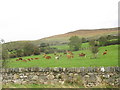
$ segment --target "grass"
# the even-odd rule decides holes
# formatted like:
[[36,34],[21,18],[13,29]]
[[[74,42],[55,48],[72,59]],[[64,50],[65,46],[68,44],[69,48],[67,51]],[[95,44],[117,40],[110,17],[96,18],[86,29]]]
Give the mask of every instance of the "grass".
[[[16,61],[17,58],[11,59],[9,59],[10,63],[9,61],[8,66],[11,68],[26,67],[98,67],[102,66],[106,67],[111,66],[118,66],[118,45],[109,45],[111,46],[100,47],[99,49],[98,58],[96,59],[90,59],[92,56],[92,54],[90,50],[85,50],[73,52],[74,54],[74,58],[70,59],[67,59],[66,55],[62,54],[64,53],[58,53],[62,55],[63,56],[59,59],[61,60],[56,60],[54,55],[52,54],[47,54],[50,55],[52,58],[48,60],[44,58],[43,57],[42,55],[38,55],[23,57],[22,58],[26,59],[31,58],[35,58],[37,57],[41,59],[29,61],[28,62]],[[79,57],[78,54],[82,52],[86,54],[86,57]],[[108,52],[106,55],[102,55],[102,54],[107,48]]]
[[[46,84],[47,85],[43,84],[23,84],[25,85],[17,84],[5,84],[7,85],[3,85],[2,88],[86,88],[84,86],[80,86],[75,84],[71,85],[72,84],[65,84],[61,85],[61,84],[54,85]],[[100,85],[92,87],[93,88],[119,88],[117,87],[104,84],[100,84]],[[88,89],[88,88],[87,87],[87,89]]]
[[22,85],[18,84],[7,84],[2,86],[4,87],[2,88],[85,88],[82,86],[77,85],[65,84],[64,85],[58,84],[60,85],[56,84],[58,85],[45,84],[26,84]]
[[[69,50],[69,46],[67,44],[65,45],[61,45],[52,46],[50,47],[54,47],[61,50]],[[89,47],[89,43],[83,43],[81,46],[82,48],[87,47]]]
[[69,48],[69,46],[67,45],[58,45],[54,46],[50,46],[56,48],[60,50],[68,50]]

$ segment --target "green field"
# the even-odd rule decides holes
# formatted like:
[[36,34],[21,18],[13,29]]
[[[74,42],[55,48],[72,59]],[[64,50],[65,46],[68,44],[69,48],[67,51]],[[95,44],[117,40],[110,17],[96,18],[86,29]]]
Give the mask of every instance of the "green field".
[[[70,47],[66,44],[67,45],[60,45],[52,46],[50,47],[54,47],[60,50],[68,50],[69,48]],[[89,43],[83,43],[81,46],[81,48],[88,47],[89,47]]]
[[[48,60],[48,59],[43,58],[43,56],[42,55],[38,55],[23,57],[21,57],[25,59],[32,58],[38,58],[36,57],[41,58],[37,60],[33,60],[25,62],[20,61],[16,61],[17,58],[9,59],[9,62],[7,66],[12,67],[10,68],[25,67],[95,67],[106,66],[104,67],[111,66],[118,66],[118,45],[109,45],[111,46],[100,47],[99,49],[98,58],[96,59],[91,59],[92,55],[93,56],[90,50],[85,50],[73,52],[74,54],[74,58],[70,59],[67,58],[66,55],[62,54],[64,53],[58,53],[62,55],[59,60],[56,60],[54,55],[52,54],[47,54],[52,57],[52,58]],[[79,57],[78,54],[82,52],[86,54],[86,57]],[[108,52],[106,55],[102,55],[102,54],[107,48]],[[64,48],[63,45],[62,48]]]

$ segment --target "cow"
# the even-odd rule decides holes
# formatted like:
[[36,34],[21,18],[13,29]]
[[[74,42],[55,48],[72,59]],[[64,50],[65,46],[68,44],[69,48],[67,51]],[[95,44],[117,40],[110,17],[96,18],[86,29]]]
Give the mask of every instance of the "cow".
[[67,51],[68,54],[72,55],[74,54],[70,51]]
[[46,56],[45,58],[47,59],[51,59],[51,56]]
[[24,60],[21,58],[19,58],[19,60]]
[[38,59],[40,58],[36,58],[34,59]]
[[87,56],[83,53],[80,53],[79,56],[82,57]]
[[74,57],[73,55],[68,55],[70,54],[66,55],[68,59],[70,59]]
[[33,58],[29,58],[32,60],[33,60]]
[[43,55],[43,59],[44,58],[48,55],[44,53]]
[[21,61],[26,62],[28,61],[24,59]]
[[56,56],[55,59],[59,60],[59,56]]
[[104,53],[103,51],[103,55],[107,54],[107,50],[106,49]]
[[32,60],[28,59],[26,60],[30,61]]
[[16,61],[19,61],[19,59],[16,59]]

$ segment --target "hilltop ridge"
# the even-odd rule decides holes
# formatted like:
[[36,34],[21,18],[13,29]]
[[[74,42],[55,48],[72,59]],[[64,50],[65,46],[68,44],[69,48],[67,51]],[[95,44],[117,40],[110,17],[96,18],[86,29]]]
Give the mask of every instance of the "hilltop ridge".
[[72,36],[78,36],[82,38],[82,37],[89,38],[97,38],[101,36],[108,35],[112,35],[116,34],[114,35],[118,34],[118,28],[104,28],[102,29],[85,29],[77,30],[65,33],[66,34],[60,34],[48,37],[47,37],[40,39],[34,41],[35,43],[40,42],[55,43],[63,43],[68,42],[69,38]]

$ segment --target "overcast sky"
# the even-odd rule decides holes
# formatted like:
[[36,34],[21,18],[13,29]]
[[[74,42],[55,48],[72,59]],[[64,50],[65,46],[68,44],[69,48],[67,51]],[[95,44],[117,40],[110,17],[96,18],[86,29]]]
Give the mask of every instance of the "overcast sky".
[[106,28],[110,28],[117,27],[118,25],[118,1],[120,1],[120,0],[0,0],[0,38],[3,38],[6,42],[10,41],[25,40],[35,40],[46,37],[58,34],[61,34],[80,29],[93,29]]

